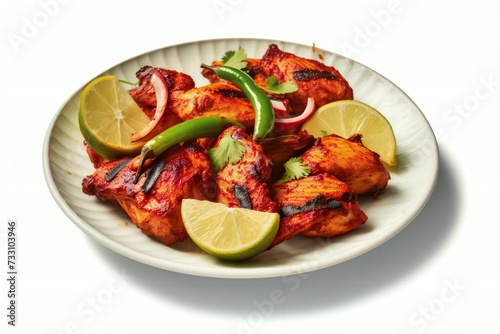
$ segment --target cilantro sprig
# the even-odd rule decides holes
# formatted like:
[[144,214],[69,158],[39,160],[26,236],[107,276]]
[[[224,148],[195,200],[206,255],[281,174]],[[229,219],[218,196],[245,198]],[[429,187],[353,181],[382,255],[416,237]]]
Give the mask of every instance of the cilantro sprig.
[[278,80],[275,76],[271,76],[267,78],[266,77],[265,83],[266,81],[267,86],[259,86],[259,88],[268,92],[276,94],[284,94],[291,93],[297,91],[298,87],[295,83],[291,81],[287,81],[280,84]]
[[309,168],[303,164],[301,157],[293,157],[288,160],[284,165],[285,171],[281,179],[276,182],[276,184],[280,184],[294,180],[300,179],[309,176],[311,172]]
[[208,150],[208,156],[211,163],[212,169],[215,172],[217,172],[226,166],[227,163],[235,164],[239,162],[246,151],[245,146],[235,139],[229,134],[228,134],[221,138],[217,147],[212,148]]
[[237,51],[232,50],[225,53],[221,60],[224,65],[239,69],[244,69],[248,64],[247,60],[247,55],[244,50],[244,49],[240,47]]

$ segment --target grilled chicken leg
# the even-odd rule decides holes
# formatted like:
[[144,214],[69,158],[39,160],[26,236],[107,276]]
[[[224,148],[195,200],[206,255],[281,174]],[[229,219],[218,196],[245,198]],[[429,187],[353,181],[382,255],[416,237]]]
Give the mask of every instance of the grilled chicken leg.
[[356,135],[346,139],[333,134],[317,139],[313,146],[304,152],[301,156],[303,164],[310,168],[312,174],[317,174],[325,172],[332,174],[349,185],[354,193],[358,195],[372,194],[376,195],[386,187],[390,178],[390,174],[380,160],[378,154],[368,149],[362,144],[360,135]]
[[244,152],[240,160],[236,163],[227,163],[222,169],[217,172],[216,180],[218,188],[217,202],[222,203],[230,207],[241,207],[260,211],[273,212],[278,212],[277,204],[271,199],[269,187],[269,183],[271,176],[271,162],[264,154],[261,146],[257,143],[242,129],[236,126],[232,126],[225,130],[218,138],[213,147],[217,147],[224,136],[229,136],[244,147]]
[[301,113],[304,109],[307,103],[309,97],[313,97],[317,107],[333,101],[353,98],[353,90],[343,76],[333,67],[312,59],[308,59],[280,50],[277,45],[271,44],[261,60],[259,66],[260,70],[268,77],[275,76],[279,82],[293,81],[299,89],[295,92],[284,95],[289,99],[291,105],[292,113]]
[[157,239],[166,245],[170,245],[187,237],[187,233],[183,224],[180,210],[182,199],[187,198],[215,200],[216,190],[215,182],[208,158],[205,153],[194,148],[186,148],[170,150],[168,155],[157,157],[154,162],[139,179],[137,183],[133,183],[137,172],[133,168],[134,160],[120,159],[105,163],[99,166],[93,174],[85,178],[82,183],[84,193],[96,196],[104,201],[111,200],[116,200],[133,221],[144,233]]
[[296,235],[301,234],[308,236],[317,236],[330,237],[348,232],[365,223],[367,216],[360,208],[355,195],[347,184],[327,173],[320,174],[279,184],[273,186],[273,199],[279,204],[281,220],[277,234],[270,248]]

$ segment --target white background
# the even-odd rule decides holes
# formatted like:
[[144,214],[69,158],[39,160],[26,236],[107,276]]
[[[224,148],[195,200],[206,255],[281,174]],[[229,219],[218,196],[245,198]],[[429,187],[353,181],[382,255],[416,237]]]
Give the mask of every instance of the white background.
[[[498,173],[500,93],[499,6],[495,0],[369,1],[268,1],[258,0],[140,1],[29,0],[0,2],[1,79],[0,96],[1,194],[0,229],[0,333],[261,333],[294,332],[333,333],[500,333],[500,293],[498,205]],[[183,42],[225,37],[271,38],[311,45],[346,55],[374,69],[401,87],[423,111],[436,133],[440,149],[440,173],[436,189],[425,209],[405,230],[375,250],[340,265],[296,277],[242,280],[203,278],[164,271],[131,261],[102,247],[77,228],[60,210],[47,189],[42,168],[42,144],[48,125],[65,100],[95,75],[122,61],[151,50]],[[18,220],[18,269],[17,327],[7,326],[6,236],[8,219]],[[271,303],[277,293],[282,297]]]

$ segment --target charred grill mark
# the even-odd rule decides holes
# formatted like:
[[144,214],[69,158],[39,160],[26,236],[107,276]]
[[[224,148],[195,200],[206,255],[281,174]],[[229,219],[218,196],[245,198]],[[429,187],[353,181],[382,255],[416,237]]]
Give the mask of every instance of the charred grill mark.
[[144,193],[148,193],[154,185],[156,182],[159,176],[165,167],[166,161],[165,163],[165,159],[160,157],[160,158],[156,160],[149,170],[146,171],[146,179],[144,183],[141,188],[142,192]]
[[252,209],[253,208],[251,199],[247,189],[245,186],[237,185],[233,185],[232,188],[234,194],[240,208]]
[[261,71],[260,67],[256,66],[255,66],[253,67],[252,67],[246,71],[249,76],[251,76],[253,78],[257,75],[261,73]]
[[123,160],[117,164],[105,174],[105,181],[108,182],[112,181],[116,176],[127,164],[131,159],[125,159]]
[[166,84],[167,82],[167,87],[169,90],[173,90],[171,89],[173,88],[175,84],[175,80],[173,79],[171,75],[166,75],[168,76],[162,75],[165,80]]
[[322,196],[323,195],[318,195],[317,197],[308,201],[304,204],[299,206],[288,205],[284,206],[280,209],[280,215],[282,218],[285,217],[317,209],[338,209],[342,208],[341,201],[333,199],[329,199]]
[[225,89],[217,89],[217,93],[230,98],[246,98],[246,97],[243,92],[237,90]]
[[256,164],[253,164],[251,170],[251,175],[260,183],[265,183],[264,179],[261,176],[257,168]]
[[298,81],[307,81],[315,79],[319,79],[322,78],[330,80],[335,80],[336,78],[331,72],[324,70],[323,71],[307,69],[303,69],[303,70],[294,71],[293,74],[293,78]]

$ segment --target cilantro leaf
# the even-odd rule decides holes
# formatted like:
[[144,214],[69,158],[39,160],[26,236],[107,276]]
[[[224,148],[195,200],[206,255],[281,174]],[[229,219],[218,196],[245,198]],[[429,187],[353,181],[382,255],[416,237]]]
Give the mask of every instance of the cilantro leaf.
[[271,76],[267,78],[266,79],[265,81],[268,87],[264,86],[258,87],[260,88],[267,91],[271,93],[280,94],[284,94],[291,93],[297,91],[298,87],[295,83],[291,81],[287,81],[280,84],[275,76]]
[[281,184],[290,181],[302,178],[309,176],[311,172],[309,168],[303,165],[301,157],[293,157],[288,160],[284,165],[285,169],[285,173],[283,175],[280,180],[278,180],[276,184]]
[[212,169],[216,172],[224,168],[227,163],[235,164],[240,161],[242,157],[246,150],[245,146],[236,140],[232,138],[230,134],[227,134],[220,140],[218,146],[213,148],[209,149],[208,154],[209,159],[211,163]]
[[222,62],[225,66],[229,66],[234,68],[241,69],[245,68],[247,66],[247,62],[246,60],[247,56],[244,50],[240,47],[237,51],[231,50],[233,51],[227,51],[222,58]]

